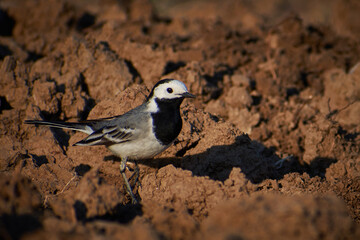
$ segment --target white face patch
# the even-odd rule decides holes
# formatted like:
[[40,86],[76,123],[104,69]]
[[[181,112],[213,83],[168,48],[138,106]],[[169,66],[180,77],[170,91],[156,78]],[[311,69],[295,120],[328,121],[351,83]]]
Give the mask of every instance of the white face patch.
[[183,98],[195,97],[195,96],[189,93],[185,84],[182,82],[178,80],[172,79],[164,79],[166,80],[162,80],[156,84],[151,93],[148,100],[147,107],[147,111],[152,113],[160,111],[159,110],[158,105],[155,100],[157,99],[162,100],[167,100]]
[[182,97],[182,94],[187,93],[188,91],[185,85],[185,84],[178,80],[171,80],[171,81],[158,85],[154,90],[154,96],[155,98],[164,99],[173,99]]

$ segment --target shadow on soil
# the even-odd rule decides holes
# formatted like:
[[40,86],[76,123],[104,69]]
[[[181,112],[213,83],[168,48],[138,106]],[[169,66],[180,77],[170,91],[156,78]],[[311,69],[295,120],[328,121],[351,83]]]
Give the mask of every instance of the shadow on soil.
[[141,216],[142,214],[141,205],[139,204],[130,204],[124,205],[119,203],[110,211],[103,215],[96,216],[91,218],[86,218],[87,209],[85,204],[81,201],[77,200],[73,206],[75,211],[77,221],[87,222],[91,222],[97,220],[113,221],[116,222],[124,224],[131,222],[136,216]]
[[251,140],[247,135],[242,135],[237,137],[236,142],[230,145],[213,146],[204,152],[199,154],[187,156],[180,158],[161,158],[150,160],[139,161],[138,163],[156,168],[160,168],[172,163],[175,167],[179,167],[185,170],[190,170],[196,176],[207,176],[214,180],[226,181],[234,167],[240,168],[245,175],[247,179],[254,183],[259,183],[267,179],[274,179],[278,180],[283,178],[287,173],[297,172],[301,174],[305,172],[311,177],[320,176],[318,177],[325,178],[326,169],[338,160],[330,158],[322,158],[318,157],[311,161],[311,164],[301,163],[298,157],[294,156],[283,161],[280,168],[276,163],[281,160],[275,153],[275,149],[265,147],[264,145],[256,141]]
[[19,215],[15,214],[8,215],[10,214],[4,214],[0,216],[0,238],[3,239],[20,239],[24,234],[32,232],[37,230],[41,228],[42,226],[41,222],[40,222],[36,216],[28,214],[23,214]]

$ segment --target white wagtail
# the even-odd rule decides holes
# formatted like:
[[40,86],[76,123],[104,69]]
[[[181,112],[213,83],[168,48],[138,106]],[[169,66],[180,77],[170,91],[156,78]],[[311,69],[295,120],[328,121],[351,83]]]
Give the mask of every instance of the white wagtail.
[[172,79],[164,79],[156,83],[146,100],[146,102],[122,115],[106,118],[76,122],[45,121],[35,120],[25,120],[26,124],[46,125],[50,127],[69,129],[83,132],[90,135],[73,145],[80,146],[104,145],[116,155],[121,158],[120,171],[124,179],[128,191],[132,199],[133,203],[137,202],[125,173],[127,159],[135,160],[151,158],[165,150],[172,144],[179,134],[182,128],[182,119],[180,113],[180,106],[184,98],[195,98],[195,95],[189,93],[184,83],[178,80]]

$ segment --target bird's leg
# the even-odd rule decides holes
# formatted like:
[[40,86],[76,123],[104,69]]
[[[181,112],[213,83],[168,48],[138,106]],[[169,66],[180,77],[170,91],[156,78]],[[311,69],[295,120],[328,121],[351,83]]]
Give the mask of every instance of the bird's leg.
[[121,158],[120,169],[121,174],[125,182],[125,185],[130,196],[131,196],[132,202],[133,204],[137,204],[138,202],[132,191],[132,189],[127,178],[125,173],[126,167],[127,158]]
[[130,176],[129,181],[134,177],[135,177],[134,184],[135,187],[138,182],[140,172],[139,167],[136,160],[135,162],[134,160],[135,166],[133,170],[135,172]]

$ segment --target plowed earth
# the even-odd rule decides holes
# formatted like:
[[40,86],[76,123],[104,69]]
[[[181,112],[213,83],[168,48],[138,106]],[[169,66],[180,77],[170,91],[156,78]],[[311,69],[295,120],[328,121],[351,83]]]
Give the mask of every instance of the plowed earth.
[[[112,239],[360,239],[360,79],[360,46],[356,31],[360,27],[340,16],[353,16],[351,9],[358,13],[360,6],[354,1],[344,1],[351,6],[334,5],[338,14],[337,25],[310,24],[297,15],[285,16],[273,23],[247,10],[246,4],[218,1],[187,3],[180,8],[172,8],[167,17],[158,14],[150,2],[137,0],[127,4],[110,1],[77,2],[48,0],[12,1],[0,2],[0,235],[2,239],[87,239],[91,238]],[[84,138],[85,134],[22,124],[27,119],[77,121],[121,114],[142,103],[154,84],[161,78],[175,78],[184,82],[198,98],[182,103],[183,129],[173,146],[156,158],[140,161],[140,179],[134,190],[141,204],[132,206],[119,171],[119,161],[104,147],[72,147],[74,143]]]

